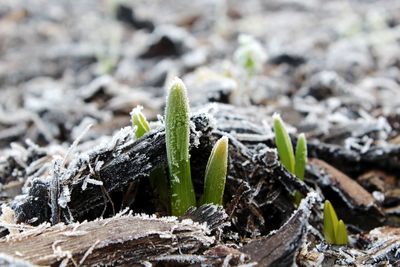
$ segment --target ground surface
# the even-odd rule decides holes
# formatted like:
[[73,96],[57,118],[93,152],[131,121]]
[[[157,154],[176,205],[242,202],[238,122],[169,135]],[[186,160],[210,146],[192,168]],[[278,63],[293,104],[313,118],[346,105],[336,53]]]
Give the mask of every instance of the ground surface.
[[[9,205],[15,214],[8,219],[3,207],[1,236],[18,233],[9,229],[16,221],[36,225],[45,222],[66,222],[92,220],[100,216],[111,217],[126,206],[137,212],[166,214],[154,200],[145,200],[150,188],[143,178],[159,165],[165,165],[162,118],[167,84],[175,76],[181,77],[187,86],[192,109],[198,113],[192,118],[200,137],[200,145],[192,150],[195,186],[202,187],[202,174],[211,146],[222,133],[229,133],[232,144],[226,198],[226,215],[209,210],[209,217],[196,220],[208,223],[212,217],[220,225],[211,227],[211,234],[199,226],[178,224],[199,237],[192,239],[178,231],[176,238],[189,245],[180,259],[167,257],[179,254],[177,250],[163,248],[176,246],[174,238],[163,240],[157,253],[125,255],[127,262],[116,261],[112,264],[153,262],[229,264],[256,262],[261,265],[287,266],[295,259],[299,265],[330,264],[356,265],[385,263],[398,264],[400,199],[400,5],[397,0],[377,1],[252,1],[122,1],[31,1],[7,0],[0,3],[0,203]],[[269,164],[267,147],[275,148],[270,118],[275,111],[281,114],[294,140],[298,133],[304,132],[308,138],[310,160],[306,175],[306,184],[293,184],[290,175],[276,162]],[[347,224],[351,240],[346,256],[337,248],[325,247],[321,233],[321,204],[324,197],[330,199]],[[261,67],[249,77],[235,57],[240,34],[253,35],[267,57],[256,54]],[[119,130],[130,124],[129,111],[141,104],[155,132],[142,141],[129,141],[132,129]],[[81,259],[94,243],[96,258],[105,251],[121,250],[116,246],[96,248],[101,240],[77,249],[72,255]],[[256,249],[278,244],[276,239],[294,243],[295,250],[283,249],[280,253]],[[299,210],[291,203],[290,195],[296,189],[309,194]],[[57,251],[55,241],[51,239],[53,258],[47,264],[61,264],[70,255]],[[157,228],[162,223],[154,219],[155,227],[160,236],[169,232],[170,221],[161,229]],[[42,264],[21,252],[16,256]],[[58,176],[59,184],[55,193],[51,182]],[[93,189],[102,175],[101,190]],[[10,247],[5,240],[0,240],[0,246]],[[265,237],[278,228],[278,235]],[[99,263],[89,255],[83,259]],[[99,227],[87,225],[85,231]],[[211,102],[218,102],[213,106],[205,106]],[[58,236],[46,228],[54,238]],[[206,110],[207,116],[198,115]]]

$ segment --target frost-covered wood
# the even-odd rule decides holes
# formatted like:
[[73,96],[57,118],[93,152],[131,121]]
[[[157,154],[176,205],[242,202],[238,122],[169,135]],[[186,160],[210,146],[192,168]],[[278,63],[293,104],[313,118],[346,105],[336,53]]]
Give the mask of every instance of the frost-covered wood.
[[307,195],[306,199],[303,199],[298,209],[291,217],[281,228],[267,236],[252,241],[241,249],[241,251],[249,255],[252,262],[256,262],[260,266],[270,266],[279,267],[292,266],[295,260],[295,256],[302,244],[305,240],[309,218],[312,210],[320,202],[320,196],[314,192]]
[[215,242],[214,237],[208,235],[210,230],[203,224],[194,223],[190,220],[185,220],[180,222],[173,218],[166,218],[158,219],[154,217],[125,215],[111,218],[82,223],[76,223],[68,225],[60,224],[50,227],[33,229],[15,235],[11,235],[4,239],[0,240],[0,250],[3,254],[7,254],[11,257],[23,259],[35,264],[57,266],[64,263],[71,267],[75,264],[82,266],[91,266],[96,264],[107,265],[137,264],[159,258],[163,255],[180,254],[184,257],[186,253],[194,254],[207,248]]

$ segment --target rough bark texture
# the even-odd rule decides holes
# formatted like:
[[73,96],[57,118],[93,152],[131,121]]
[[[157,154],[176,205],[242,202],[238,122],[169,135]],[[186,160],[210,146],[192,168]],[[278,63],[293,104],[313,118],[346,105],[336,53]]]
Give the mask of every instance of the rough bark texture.
[[188,253],[194,254],[207,248],[216,241],[213,237],[208,236],[209,229],[205,226],[188,221],[179,222],[175,219],[160,219],[148,217],[128,216],[123,216],[83,223],[78,223],[69,225],[59,224],[42,230],[35,229],[12,236],[5,240],[0,240],[0,251],[5,254],[26,260],[34,264],[43,265],[57,266],[63,262],[72,267],[75,263],[81,266],[91,266],[96,264],[105,265],[139,264],[145,261],[151,262],[154,258],[164,255],[180,254],[184,255]]

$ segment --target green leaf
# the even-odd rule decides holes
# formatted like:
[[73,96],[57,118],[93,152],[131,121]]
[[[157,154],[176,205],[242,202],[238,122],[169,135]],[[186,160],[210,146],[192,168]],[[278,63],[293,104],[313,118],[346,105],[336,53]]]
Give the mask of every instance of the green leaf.
[[[295,174],[299,179],[303,181],[304,179],[304,175],[307,162],[307,147],[305,135],[303,133],[298,136],[296,148],[295,159]],[[296,190],[295,195],[295,201],[296,205],[299,205],[302,198],[302,194]]]
[[204,194],[202,198],[202,204],[210,203],[222,205],[224,191],[226,179],[228,158],[228,139],[225,135],[217,141],[213,148],[208,161],[206,168],[204,186]]
[[295,174],[300,180],[304,180],[304,175],[307,162],[307,147],[305,135],[303,133],[298,136],[298,138],[296,147],[295,162]]
[[168,164],[170,176],[171,198],[171,207],[172,215],[177,216],[183,215],[189,207],[196,206],[196,201],[191,176],[189,154],[190,131],[189,110],[189,106],[186,89],[183,83],[179,78],[175,78],[173,81],[168,94],[165,115],[166,147]]
[[287,132],[283,122],[279,114],[275,113],[273,116],[273,121],[275,136],[275,140],[279,156],[281,161],[283,165],[290,173],[294,174],[295,166],[295,162],[293,149],[292,145],[291,140]]
[[346,227],[343,221],[341,220],[340,219],[337,226],[336,235],[336,245],[347,245],[348,241],[348,237]]
[[149,131],[150,131],[150,127],[149,124],[144,115],[141,111],[144,108],[141,106],[136,106],[138,107],[134,108],[130,114],[131,116],[132,125],[136,128],[135,134],[136,138],[140,138]]
[[331,244],[335,244],[336,242],[336,232],[338,223],[338,219],[335,211],[329,200],[326,200],[324,204],[324,210],[323,214],[324,228],[323,230],[326,241]]

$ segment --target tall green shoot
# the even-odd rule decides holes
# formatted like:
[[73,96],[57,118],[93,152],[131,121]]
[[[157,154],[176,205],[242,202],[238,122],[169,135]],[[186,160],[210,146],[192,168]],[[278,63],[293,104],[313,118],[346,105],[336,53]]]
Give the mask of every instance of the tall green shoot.
[[189,107],[186,89],[184,84],[179,78],[175,78],[170,87],[165,112],[166,147],[168,164],[170,176],[171,202],[171,209],[172,215],[177,216],[183,215],[191,206],[196,206],[196,201],[191,176],[189,153],[190,132],[189,117]]

